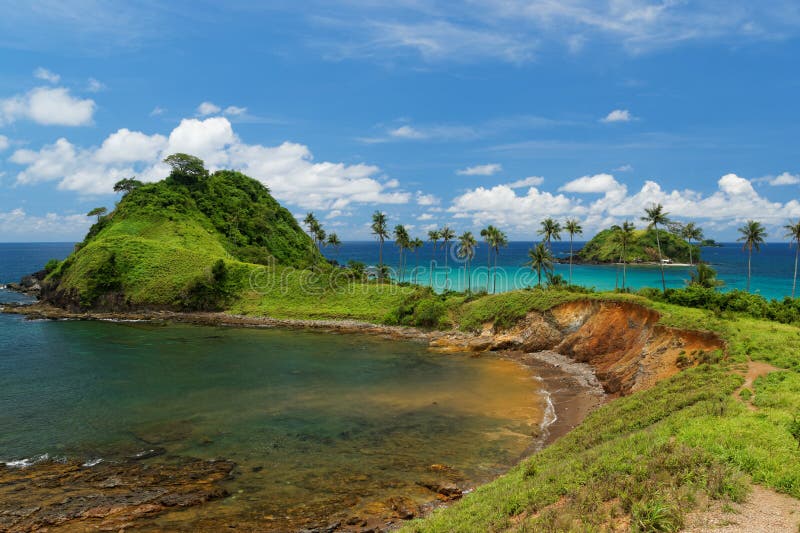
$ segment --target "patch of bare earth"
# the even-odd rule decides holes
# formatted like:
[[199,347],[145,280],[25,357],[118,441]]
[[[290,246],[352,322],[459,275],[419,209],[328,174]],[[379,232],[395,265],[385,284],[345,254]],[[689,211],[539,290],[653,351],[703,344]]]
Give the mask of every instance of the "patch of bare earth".
[[788,532],[797,533],[800,526],[800,501],[787,495],[781,494],[760,486],[754,485],[748,500],[742,504],[728,503],[713,501],[705,509],[693,512],[687,515],[685,531],[695,533],[704,533],[708,532],[721,533],[746,532],[751,533],[775,533]]
[[746,372],[742,373],[745,378],[744,382],[734,393],[734,397],[743,402],[750,411],[757,411],[757,407],[754,406],[752,402],[754,398],[752,395],[747,401],[741,397],[742,390],[747,389],[753,390],[753,384],[755,380],[770,373],[781,369],[765,362],[755,361],[748,361]]

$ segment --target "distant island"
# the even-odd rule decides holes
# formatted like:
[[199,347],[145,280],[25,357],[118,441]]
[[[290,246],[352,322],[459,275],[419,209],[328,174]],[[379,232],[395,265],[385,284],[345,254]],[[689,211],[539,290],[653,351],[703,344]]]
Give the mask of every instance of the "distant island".
[[[619,232],[614,229],[605,229],[597,234],[576,253],[575,260],[579,263],[620,263],[624,261],[630,264],[643,263],[659,263],[659,250],[655,229],[632,230],[624,253],[619,243]],[[659,229],[658,233],[661,249],[661,256],[666,264],[673,263],[689,264],[699,260],[701,252],[700,247],[687,241],[671,232]]]

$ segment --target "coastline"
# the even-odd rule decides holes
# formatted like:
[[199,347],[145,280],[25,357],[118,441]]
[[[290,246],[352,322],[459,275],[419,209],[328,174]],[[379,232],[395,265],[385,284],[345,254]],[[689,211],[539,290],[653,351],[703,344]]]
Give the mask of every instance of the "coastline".
[[[181,313],[165,311],[148,311],[117,313],[75,313],[38,302],[30,305],[0,305],[0,312],[20,315],[32,320],[91,320],[121,322],[161,322],[194,324],[207,326],[230,327],[304,329],[343,334],[354,333],[373,335],[395,340],[429,343],[445,336],[452,340],[454,336],[465,342],[479,335],[449,331],[425,331],[411,327],[386,326],[350,320],[306,320],[243,316],[224,313]],[[498,357],[518,362],[535,379],[540,381],[552,407],[551,415],[546,414],[533,443],[515,460],[516,464],[551,444],[582,422],[586,415],[599,406],[608,398],[590,366],[554,352],[528,352],[508,350],[473,353],[476,357]],[[409,513],[405,510],[397,516],[367,516],[367,525],[351,528],[342,523],[337,530],[348,531],[387,530],[399,527],[409,518],[425,516],[434,509],[456,499],[482,484],[460,486],[446,498],[432,490],[430,503],[421,505],[417,512]],[[471,353],[467,348],[459,353]],[[36,475],[36,467],[30,471]]]

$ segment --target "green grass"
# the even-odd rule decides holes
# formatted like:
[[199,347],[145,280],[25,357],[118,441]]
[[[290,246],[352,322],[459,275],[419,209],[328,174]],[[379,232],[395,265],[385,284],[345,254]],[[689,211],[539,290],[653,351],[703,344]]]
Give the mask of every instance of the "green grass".
[[[751,480],[800,499],[800,448],[792,431],[800,432],[800,328],[728,313],[723,316],[708,311],[652,302],[637,296],[618,294],[592,294],[588,298],[631,301],[656,309],[662,314],[661,325],[714,331],[726,341],[728,348],[726,361],[688,369],[648,390],[613,401],[591,414],[580,426],[549,447],[527,459],[505,475],[475,491],[451,507],[438,510],[429,517],[406,525],[406,530],[431,532],[516,530],[525,531],[595,531],[621,520],[637,531],[674,531],[682,527],[683,515],[700,496],[736,501],[744,498]],[[551,291],[547,294],[517,291],[466,303],[460,311],[461,327],[472,330],[493,316],[520,318],[532,310],[545,310],[562,302],[586,297]],[[750,411],[733,393],[744,380],[736,371],[748,360],[764,361],[786,369],[755,380],[753,401],[758,410]]]

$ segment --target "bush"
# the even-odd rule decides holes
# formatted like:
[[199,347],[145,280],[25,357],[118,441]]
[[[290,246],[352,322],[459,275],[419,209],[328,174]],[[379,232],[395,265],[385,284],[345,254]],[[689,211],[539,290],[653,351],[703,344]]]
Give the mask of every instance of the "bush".
[[223,309],[227,303],[232,293],[228,285],[228,270],[223,260],[219,259],[213,265],[210,271],[193,282],[182,296],[180,304],[185,310],[214,311]]
[[60,262],[58,259],[51,259],[45,264],[44,269],[45,274],[49,274],[52,272],[59,266]]
[[111,253],[106,261],[102,263],[99,267],[87,274],[86,289],[81,295],[80,302],[81,306],[86,308],[91,307],[96,304],[100,297],[106,294],[121,290],[122,286],[121,278],[117,263],[115,254]]

